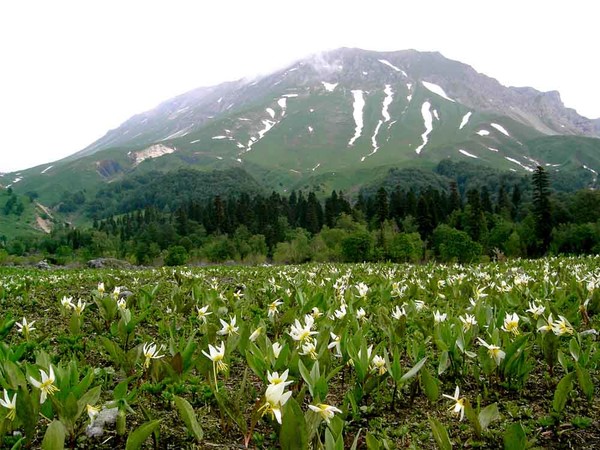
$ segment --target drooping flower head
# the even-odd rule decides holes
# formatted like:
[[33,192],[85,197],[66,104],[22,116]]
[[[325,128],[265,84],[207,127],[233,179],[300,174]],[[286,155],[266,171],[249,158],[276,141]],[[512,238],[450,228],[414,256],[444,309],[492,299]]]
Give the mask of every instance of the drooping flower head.
[[460,394],[460,390],[458,386],[456,386],[455,392],[453,396],[445,394],[441,394],[445,397],[454,401],[456,403],[450,407],[449,410],[453,410],[453,413],[460,415],[460,420],[464,419],[464,413],[465,405],[464,407],[465,398],[459,398]]
[[54,385],[55,381],[55,374],[51,365],[49,368],[49,373],[47,374],[44,370],[40,369],[41,381],[37,381],[32,377],[28,377],[32,385],[41,391],[40,400],[40,404],[43,404],[46,400],[48,395],[52,395],[60,390]]
[[147,369],[150,365],[151,359],[159,359],[164,357],[166,355],[161,355],[160,352],[163,348],[157,348],[157,345],[155,343],[143,344],[142,352],[145,358],[144,367]]
[[330,420],[334,417],[335,413],[342,413],[342,411],[336,407],[329,405],[320,403],[316,405],[309,405],[309,408],[316,413],[319,414],[326,423],[330,423]]
[[4,393],[4,399],[0,398],[0,405],[9,410],[7,414],[6,418],[11,421],[15,419],[16,415],[16,401],[17,393],[14,393],[13,397],[11,400],[6,389],[2,392]]

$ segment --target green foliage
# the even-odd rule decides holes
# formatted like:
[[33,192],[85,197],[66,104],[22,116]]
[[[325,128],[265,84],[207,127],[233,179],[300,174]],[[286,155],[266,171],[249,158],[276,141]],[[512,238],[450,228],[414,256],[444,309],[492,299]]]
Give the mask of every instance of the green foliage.
[[460,231],[452,228],[446,225],[440,225],[434,230],[433,237],[433,245],[436,253],[442,261],[448,262],[452,261],[461,262],[471,262],[476,260],[482,255],[482,246],[472,240],[466,232]]

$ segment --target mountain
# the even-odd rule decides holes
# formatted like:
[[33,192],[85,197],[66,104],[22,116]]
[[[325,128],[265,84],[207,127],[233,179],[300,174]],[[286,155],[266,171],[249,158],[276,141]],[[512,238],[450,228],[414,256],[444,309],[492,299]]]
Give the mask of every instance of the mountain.
[[266,76],[251,80],[246,79],[196,89],[166,101],[154,109],[135,116],[76,154],[62,160],[2,177],[0,183],[23,193],[34,191],[45,204],[58,204],[64,192],[84,191],[90,197],[107,183],[156,170],[164,172],[183,167],[206,170],[242,168],[266,187],[282,191],[298,188],[351,189],[394,167],[431,167],[445,159],[466,160],[498,169],[527,173],[540,164],[554,171],[582,170],[597,174],[600,169],[600,120],[592,121],[563,106],[558,92],[541,92],[529,87],[518,88],[508,87],[462,63],[447,59],[439,53],[414,51],[380,52],[343,48],[310,57]]

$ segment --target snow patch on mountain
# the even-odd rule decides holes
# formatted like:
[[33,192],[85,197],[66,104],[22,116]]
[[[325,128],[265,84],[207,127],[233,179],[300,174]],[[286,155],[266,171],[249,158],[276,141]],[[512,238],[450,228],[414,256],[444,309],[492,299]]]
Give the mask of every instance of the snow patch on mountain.
[[524,164],[513,158],[509,157],[505,157],[505,159],[518,165],[529,172],[534,172],[534,169]]
[[44,174],[54,166],[52,165],[49,166],[39,173]]
[[394,70],[401,73],[406,77],[408,77],[407,73],[403,70],[394,65],[390,62],[387,60],[383,59],[379,59],[378,61],[388,66]]
[[275,111],[271,108],[266,108],[266,112],[270,115],[272,119],[275,117]]
[[495,148],[490,147],[486,147],[491,151],[495,152],[499,152],[499,150]]
[[281,117],[282,115],[282,118],[285,114],[287,105],[287,98],[285,97],[281,97],[277,102],[280,107],[282,111]]
[[225,139],[228,137],[223,135],[217,135],[219,136],[214,136],[210,139],[215,140],[220,140]]
[[460,124],[459,129],[460,130],[467,124],[472,114],[472,113],[470,110],[468,113],[464,115]]
[[479,136],[487,136],[491,133],[487,130],[483,129],[476,132]]
[[455,100],[451,99],[445,92],[442,87],[436,84],[424,81],[421,81],[422,85],[427,89],[432,92],[451,102],[455,102]]
[[424,122],[425,128],[425,132],[421,136],[423,143],[418,147],[415,150],[416,153],[419,154],[428,142],[428,135],[432,132],[433,128],[433,117],[431,111],[431,103],[427,101],[422,104],[421,112]]
[[436,119],[437,120],[439,121],[440,120],[439,115],[437,109],[434,109],[433,112],[433,114]]
[[495,123],[491,123],[490,125],[494,128],[502,133],[507,136],[510,137],[510,135],[506,129],[500,125]]
[[460,153],[468,157],[475,158],[475,159],[479,159],[479,157],[466,151],[467,150],[459,149],[459,153]]
[[384,118],[384,122],[388,122],[391,118],[388,109],[389,105],[392,103],[393,99],[393,91],[390,85],[389,84],[385,86],[384,92],[386,96],[383,101],[382,111],[382,115]]
[[351,90],[354,98],[353,109],[353,117],[356,124],[354,136],[349,140],[348,146],[352,146],[356,140],[361,136],[363,125],[363,110],[365,103],[362,90]]
[[319,163],[310,170],[313,171],[313,172],[322,165],[320,164],[322,163]]
[[333,92],[337,86],[339,84],[337,83],[330,83],[322,81],[322,83],[326,91],[331,92]]
[[379,148],[379,147],[377,143],[377,135],[381,126],[384,122],[381,120],[379,120],[377,125],[371,138],[372,145],[373,149],[372,152],[367,155],[362,157],[360,162],[363,162],[366,158],[371,156],[376,153]]
[[129,156],[133,161],[133,166],[137,166],[142,162],[147,159],[152,159],[160,157],[175,152],[175,148],[168,147],[162,144],[155,144],[143,150],[135,152],[130,152]]

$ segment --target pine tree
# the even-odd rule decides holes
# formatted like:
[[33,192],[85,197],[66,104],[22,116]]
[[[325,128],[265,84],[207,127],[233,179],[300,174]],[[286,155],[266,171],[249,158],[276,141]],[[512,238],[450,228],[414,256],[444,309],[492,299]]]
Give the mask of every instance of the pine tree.
[[538,242],[538,250],[540,254],[544,254],[547,250],[551,240],[552,224],[552,216],[550,200],[550,182],[547,174],[542,166],[538,166],[532,177],[533,197],[533,211],[535,222],[535,231]]

